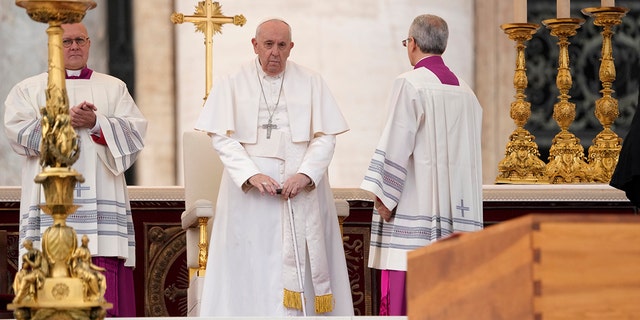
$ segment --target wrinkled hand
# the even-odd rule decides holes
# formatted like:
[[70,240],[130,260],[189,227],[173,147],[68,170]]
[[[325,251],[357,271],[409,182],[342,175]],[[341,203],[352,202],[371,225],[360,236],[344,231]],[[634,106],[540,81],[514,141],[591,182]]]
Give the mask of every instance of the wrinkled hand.
[[289,178],[284,184],[282,190],[282,196],[284,199],[293,198],[303,190],[307,186],[311,183],[311,179],[306,175],[301,173],[297,173]]
[[374,208],[378,211],[379,215],[383,218],[385,222],[390,222],[391,220],[392,215],[392,211],[387,208],[379,199],[376,199],[374,203]]
[[278,182],[272,178],[264,174],[260,173],[252,176],[247,180],[249,184],[258,189],[263,196],[266,192],[272,196],[277,194],[277,190],[280,186]]
[[97,109],[93,104],[85,101],[69,109],[69,114],[71,119],[71,123],[72,127],[77,128],[88,128],[90,129],[94,127],[96,123],[96,116],[95,112]]

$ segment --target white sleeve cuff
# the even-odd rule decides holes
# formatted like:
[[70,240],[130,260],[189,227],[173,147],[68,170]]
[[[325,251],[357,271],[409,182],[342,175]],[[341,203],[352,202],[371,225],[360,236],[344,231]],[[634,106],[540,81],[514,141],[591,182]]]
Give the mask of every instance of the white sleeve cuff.
[[99,122],[96,118],[96,123],[93,128],[90,129],[89,132],[91,135],[100,136],[101,136],[101,128]]

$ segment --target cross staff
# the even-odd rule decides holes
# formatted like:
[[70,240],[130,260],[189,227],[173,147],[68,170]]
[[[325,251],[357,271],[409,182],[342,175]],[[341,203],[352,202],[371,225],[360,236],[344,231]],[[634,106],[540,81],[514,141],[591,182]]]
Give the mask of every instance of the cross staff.
[[222,24],[229,23],[236,25],[243,26],[246,22],[246,18],[242,15],[236,15],[233,17],[227,17],[222,14],[221,7],[218,2],[213,2],[210,0],[205,0],[199,2],[193,15],[187,16],[183,14],[174,12],[171,16],[171,21],[175,24],[181,24],[184,22],[190,22],[195,25],[196,31],[204,33],[205,37],[206,57],[206,87],[204,100],[206,100],[210,90],[212,79],[212,55],[213,35],[216,33],[221,33]]

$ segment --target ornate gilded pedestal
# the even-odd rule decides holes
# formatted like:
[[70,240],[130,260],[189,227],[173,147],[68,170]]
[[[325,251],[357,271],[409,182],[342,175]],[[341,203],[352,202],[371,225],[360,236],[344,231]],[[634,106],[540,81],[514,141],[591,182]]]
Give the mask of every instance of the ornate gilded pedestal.
[[539,159],[540,154],[534,136],[528,131],[523,128],[531,114],[531,104],[526,100],[525,90],[528,85],[525,56],[525,44],[539,28],[538,24],[520,23],[510,23],[501,26],[510,39],[516,41],[516,66],[513,83],[516,90],[515,101],[510,104],[510,115],[517,127],[511,134],[505,150],[505,157],[500,162],[498,166],[499,173],[495,183],[527,184],[547,183],[544,174],[545,163]]
[[603,89],[600,91],[603,96],[596,101],[595,112],[596,117],[600,122],[603,127],[602,132],[598,133],[589,149],[588,158],[592,174],[591,179],[594,182],[605,183],[609,182],[617,164],[619,155],[622,145],[622,140],[610,127],[619,115],[617,99],[612,97],[612,83],[616,77],[616,71],[614,63],[612,46],[613,26],[619,25],[629,9],[620,7],[596,7],[582,9],[583,14],[594,17],[594,24],[603,27],[602,35],[603,39],[599,76]]
[[41,120],[42,132],[40,165],[45,169],[33,179],[43,186],[46,203],[41,205],[42,210],[53,217],[53,225],[46,230],[42,236],[42,251],[32,247],[31,240],[27,239],[22,243],[27,251],[22,257],[22,268],[17,272],[14,282],[14,289],[17,293],[12,303],[7,306],[9,310],[14,310],[14,317],[19,320],[34,319],[103,319],[106,315],[106,310],[113,306],[104,300],[106,282],[99,268],[90,263],[91,256],[87,246],[88,239],[83,239],[83,245],[78,247],[76,231],[65,224],[67,216],[75,212],[77,207],[73,204],[73,194],[76,183],[85,181],[82,175],[71,167],[76,160],[80,152],[75,131],[70,123],[68,98],[65,86],[65,76],[62,46],[62,23],[76,23],[82,21],[87,10],[96,7],[95,1],[18,0],[15,4],[26,9],[28,14],[33,20],[49,24],[47,32],[49,39],[48,49],[49,53],[48,84],[46,91],[46,106],[41,108]]
[[545,168],[545,175],[550,183],[583,183],[589,181],[589,167],[585,161],[584,150],[578,137],[567,130],[576,117],[575,104],[570,102],[568,93],[572,85],[568,49],[569,43],[568,38],[573,36],[577,33],[577,29],[584,23],[584,19],[570,18],[544,20],[543,24],[551,30],[551,35],[558,38],[559,53],[558,62],[558,73],[556,79],[556,84],[560,93],[559,100],[554,106],[553,117],[560,127],[561,131],[553,138],[550,150],[549,162]]

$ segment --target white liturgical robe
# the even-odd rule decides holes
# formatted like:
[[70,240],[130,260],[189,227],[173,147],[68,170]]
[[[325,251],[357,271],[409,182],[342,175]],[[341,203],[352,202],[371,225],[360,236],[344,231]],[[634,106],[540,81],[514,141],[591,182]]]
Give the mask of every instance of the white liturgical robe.
[[[254,60],[244,66],[236,73],[224,77],[215,82],[196,125],[196,129],[208,132],[224,166],[214,220],[202,299],[201,316],[296,316],[302,313],[294,307],[285,307],[287,291],[299,291],[287,201],[278,196],[261,195],[256,189],[245,184],[248,178],[259,173],[266,174],[282,184],[295,173],[304,173],[312,180],[313,186],[307,188],[291,200],[303,280],[307,314],[316,314],[321,300],[327,302],[332,307],[320,306],[320,313],[327,315],[353,315],[353,307],[344,251],[332,193],[328,179],[327,170],[333,155],[337,135],[349,129],[329,89],[318,74],[287,60],[285,72],[277,77],[267,77]],[[267,139],[267,118],[272,118],[275,127]]]
[[436,75],[427,68],[422,67],[402,74],[395,80],[388,104],[391,108],[388,120],[361,187],[373,193],[391,210],[396,210],[390,223],[385,222],[375,210],[372,224],[369,260],[369,266],[376,269],[406,271],[407,263],[407,252],[429,244],[437,239],[455,232],[474,231],[482,228],[482,208],[481,137],[482,109],[475,95],[467,85],[461,81],[459,86],[442,84]]
[[[93,142],[89,129],[76,129],[79,143],[80,155],[72,167],[84,177],[85,181],[77,185],[73,203],[79,206],[76,212],[67,218],[67,225],[74,228],[79,237],[86,234],[89,238],[89,249],[94,256],[126,258],[125,266],[135,266],[135,241],[133,223],[124,173],[134,162],[142,149],[147,123],[129,93],[124,82],[109,75],[93,72],[90,79],[66,80],[66,86],[70,108],[84,101],[93,103],[97,107],[96,116],[107,146]],[[41,212],[39,206],[44,200],[41,185],[34,182],[34,178],[43,170],[40,166],[41,120],[40,108],[46,105],[45,91],[47,87],[48,74],[44,73],[21,81],[10,92],[5,103],[5,129],[13,150],[23,156],[22,185],[32,187],[22,189],[20,212],[20,239],[31,238],[36,248],[40,247],[41,234],[54,222],[51,216]]]

